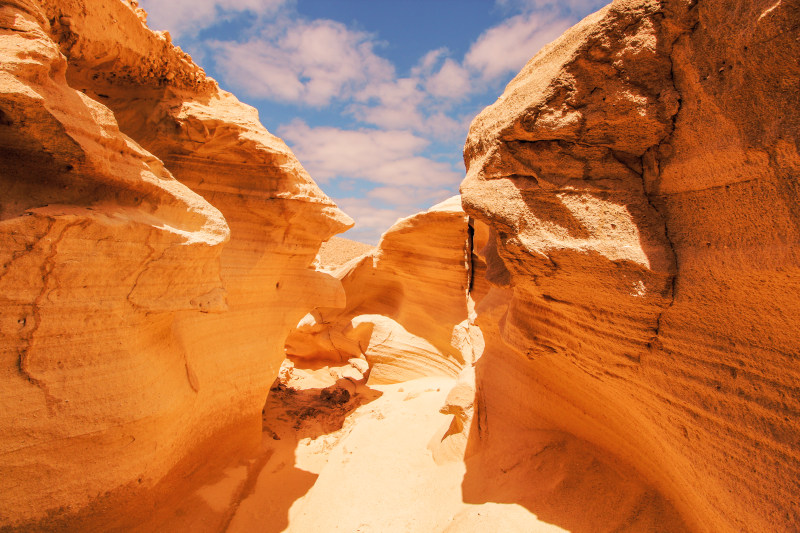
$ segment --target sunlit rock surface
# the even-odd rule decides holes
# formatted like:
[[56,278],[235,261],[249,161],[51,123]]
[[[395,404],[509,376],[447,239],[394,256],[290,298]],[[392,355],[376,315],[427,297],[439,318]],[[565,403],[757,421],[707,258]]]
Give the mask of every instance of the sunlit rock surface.
[[334,236],[322,244],[315,261],[315,269],[326,272],[334,272],[346,263],[355,258],[374,251],[375,247],[371,245],[340,237]]
[[352,358],[365,358],[370,366],[370,383],[388,383],[428,376],[456,376],[462,368],[473,361],[473,350],[468,330],[469,306],[468,292],[471,274],[470,229],[467,217],[461,207],[459,197],[454,197],[426,211],[400,220],[383,235],[377,249],[342,266],[334,275],[341,281],[347,298],[344,308],[318,307],[303,319],[287,340],[287,353],[290,357],[342,361]]
[[[329,276],[308,270],[322,241],[353,223],[319,190],[282,141],[269,134],[258,121],[256,112],[216,86],[166,35],[149,31],[130,4],[113,0],[88,3],[15,0],[0,3],[0,187],[2,191],[0,218],[0,354],[3,368],[0,381],[0,526],[17,526],[22,530],[92,528],[93,521],[123,528],[195,465],[257,446],[261,435],[261,408],[283,357],[284,336],[312,306],[344,304],[340,284]],[[128,514],[113,512],[125,504]]]
[[800,214],[798,199],[798,6],[792,2],[619,1],[584,20],[534,57],[495,104],[476,117],[464,150],[469,172],[458,197],[396,223],[376,248],[330,239],[352,222],[319,190],[283,142],[261,127],[255,111],[219,88],[165,34],[146,29],[144,13],[130,0],[0,0],[0,529],[15,531],[379,531],[383,532],[556,531],[792,531],[800,520],[798,321]]
[[[586,441],[603,453],[632,465],[663,500],[646,498],[650,510],[668,518],[670,506],[695,531],[788,531],[800,520],[797,495],[800,490],[798,329],[800,325],[800,204],[798,200],[798,66],[797,4],[784,2],[619,2],[583,20],[533,58],[497,101],[474,120],[465,148],[469,176],[461,186],[465,210],[491,227],[492,241],[484,250],[491,290],[476,311],[487,347],[477,366],[476,418],[469,448],[488,457],[506,455],[521,442],[524,430],[554,429]],[[509,489],[497,467],[490,462],[465,476],[465,497],[471,501],[524,501],[533,512],[548,506],[530,498],[523,486]],[[661,530],[674,531],[675,522],[659,521]]]

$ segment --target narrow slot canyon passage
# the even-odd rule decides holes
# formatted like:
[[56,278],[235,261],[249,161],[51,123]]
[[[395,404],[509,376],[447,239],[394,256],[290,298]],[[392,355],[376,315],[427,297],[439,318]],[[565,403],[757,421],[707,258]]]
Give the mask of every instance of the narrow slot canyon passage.
[[[171,19],[217,73],[232,76],[219,83],[164,31],[154,31],[138,0],[0,0],[0,533],[684,533],[795,532],[800,522],[800,141],[800,4],[785,0],[615,0],[606,6],[569,2],[460,2],[452,14],[441,10],[448,2],[145,2],[162,16],[193,13]],[[302,15],[306,8],[341,17],[368,9],[396,10],[386,27],[411,36],[425,53],[399,69],[368,25]],[[410,4],[439,12],[438,34],[465,31],[462,21],[480,22],[459,52],[428,46]],[[223,89],[242,64],[250,106]],[[335,127],[305,120],[330,114],[347,120]],[[259,101],[250,91],[268,89],[272,100]],[[446,135],[461,131],[454,153]]]
[[[208,480],[196,484],[164,526],[173,531],[280,532],[335,531],[376,532],[503,530],[508,532],[685,531],[686,527],[669,502],[622,459],[564,431],[541,417],[521,422],[510,414],[486,412],[509,390],[485,387],[479,398],[476,392],[476,374],[488,382],[509,369],[509,362],[483,353],[482,333],[466,314],[476,315],[474,298],[489,294],[469,282],[474,274],[486,271],[488,231],[481,223],[467,218],[456,202],[446,202],[389,230],[377,248],[362,248],[339,238],[325,245],[316,260],[316,268],[343,281],[350,303],[341,309],[318,309],[302,319],[287,341],[288,358],[283,362],[262,411],[262,435],[258,451],[247,460],[204,473]],[[361,300],[350,294],[379,294],[388,287],[407,296],[411,285],[423,283],[432,272],[440,276],[445,265],[462,280],[452,289],[463,302],[464,321],[454,325],[427,323],[428,331],[444,326],[453,332],[446,345],[462,351],[446,365],[446,354],[387,316],[402,318],[405,299]],[[405,255],[402,236],[410,234],[450,228],[449,248],[438,247],[438,261],[401,282],[403,291],[394,283],[399,273],[391,267],[393,254]],[[376,314],[374,306],[382,306],[384,314]],[[513,388],[515,379],[503,378]],[[147,523],[140,531],[154,529]]]
[[249,460],[202,474],[206,481],[182,496],[177,504],[169,502],[169,516],[138,527],[138,531],[251,532],[355,531],[360,532],[448,531],[483,531],[499,528],[509,532],[606,531],[682,531],[684,526],[662,499],[638,479],[630,469],[610,460],[587,444],[555,429],[505,435],[506,445],[464,461],[452,449],[442,450],[453,417],[441,411],[456,381],[447,377],[419,378],[399,383],[369,386],[332,381],[331,372],[352,367],[319,367],[284,366],[265,404],[261,451]]

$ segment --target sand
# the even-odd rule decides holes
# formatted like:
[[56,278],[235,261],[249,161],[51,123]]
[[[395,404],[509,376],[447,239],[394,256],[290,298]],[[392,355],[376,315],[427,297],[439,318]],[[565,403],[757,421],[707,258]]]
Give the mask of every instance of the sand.
[[[502,531],[507,532],[605,531],[681,531],[680,525],[658,506],[658,499],[625,468],[602,459],[589,445],[558,431],[538,431],[539,447],[523,450],[509,442],[515,453],[501,456],[472,456],[466,460],[436,461],[432,453],[452,418],[439,412],[456,380],[449,378],[422,378],[400,383],[368,386],[334,381],[329,366],[290,369],[284,365],[280,378],[273,387],[265,407],[261,450],[251,460],[193,474],[194,489],[163,504],[165,512],[142,524],[140,530],[246,533],[313,532],[405,533]],[[508,496],[519,492],[525,487],[528,501],[510,501]],[[502,466],[502,479],[492,478],[491,469]],[[539,517],[530,508],[538,506],[548,518]]]

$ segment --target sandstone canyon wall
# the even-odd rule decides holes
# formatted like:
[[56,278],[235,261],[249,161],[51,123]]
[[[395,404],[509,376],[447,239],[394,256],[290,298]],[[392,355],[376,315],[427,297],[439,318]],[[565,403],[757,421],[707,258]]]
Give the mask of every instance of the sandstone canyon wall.
[[[499,100],[474,119],[464,150],[469,173],[461,188],[465,212],[490,226],[492,240],[483,250],[491,289],[476,310],[487,347],[477,365],[477,424],[473,422],[470,449],[488,456],[537,449],[524,431],[544,428],[574,435],[632,465],[677,508],[690,528],[697,531],[791,531],[800,523],[800,394],[800,297],[800,161],[799,8],[797,2],[619,1],[587,18],[537,54],[508,86]],[[467,501],[521,501],[538,511],[520,490],[505,490],[499,470],[474,466],[464,480]]]
[[471,257],[471,231],[468,219],[460,204],[460,197],[456,196],[423,212],[397,221],[382,237],[376,249],[342,266],[334,275],[342,284],[346,296],[344,307],[319,306],[302,320],[287,339],[287,355],[294,358],[317,359],[339,362],[352,358],[365,358],[370,367],[369,383],[392,383],[427,376],[455,376],[473,361],[473,343],[469,332]]
[[[286,146],[260,125],[256,112],[219,87],[163,33],[147,30],[144,13],[131,0],[0,0],[0,513],[0,530],[128,530],[200,464],[252,452],[261,438],[263,403],[285,354],[321,374],[336,366],[340,378],[369,378],[357,388],[377,409],[318,446],[344,442],[321,481],[298,469],[310,497],[295,507],[298,530],[331,529],[358,517],[352,509],[387,487],[404,487],[395,507],[376,507],[375,524],[409,524],[433,509],[445,531],[487,531],[524,516],[520,523],[579,531],[792,531],[800,520],[800,339],[800,208],[798,138],[800,123],[800,6],[786,0],[727,3],[717,0],[621,0],[590,16],[543,49],[472,124],[464,152],[468,173],[458,197],[398,222],[384,234],[379,246],[328,274],[311,270],[321,243],[353,223],[320,191]],[[220,507],[233,532],[257,530],[259,516],[280,517],[298,487],[266,482],[295,469],[287,418],[283,453],[267,448],[243,470],[254,485]],[[392,465],[372,437],[381,431],[409,465]],[[315,388],[297,393],[276,386],[283,397],[320,399]],[[369,477],[376,468],[398,478],[396,485]],[[420,487],[447,497],[417,503]],[[379,429],[385,419],[420,427]],[[364,392],[371,385],[386,395],[381,402]],[[337,424],[345,426],[345,407],[337,405]],[[453,419],[429,436],[445,413]],[[445,405],[430,413],[431,398]],[[276,424],[281,411],[263,416]]]
[[123,516],[113,511],[119,502],[128,506],[127,519],[137,519],[131,502],[144,493],[155,499],[167,481],[214,457],[249,449],[260,441],[262,406],[283,358],[283,341],[290,328],[314,305],[334,305],[344,297],[338,281],[308,269],[322,241],[353,224],[317,187],[286,146],[260,125],[255,111],[224,91],[163,34],[148,30],[134,2],[9,0],[0,2],[0,189],[2,196],[0,216],[0,361],[0,525],[28,530],[91,527],[85,520]]

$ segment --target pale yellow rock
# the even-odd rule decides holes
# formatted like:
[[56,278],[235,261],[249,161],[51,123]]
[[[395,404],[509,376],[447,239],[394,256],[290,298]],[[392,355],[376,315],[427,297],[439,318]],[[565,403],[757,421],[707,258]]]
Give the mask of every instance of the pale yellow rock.
[[[460,369],[459,362],[446,357],[432,344],[424,338],[408,332],[401,324],[390,318],[382,315],[374,314],[370,315],[358,315],[350,321],[356,336],[357,345],[363,347],[363,354],[370,366],[370,376],[369,380],[370,384],[396,383],[423,376],[454,376]],[[362,332],[366,334],[357,335]]]
[[449,390],[443,406],[439,409],[440,413],[453,416],[447,423],[435,433],[428,446],[437,464],[443,464],[449,462],[460,462],[467,458],[465,454],[472,423],[474,418],[476,390],[475,375],[475,368],[471,365],[465,367],[459,375],[456,384]]
[[0,327],[0,528],[63,530],[127,529],[149,513],[155,501],[179,493],[181,480],[196,467],[254,449],[261,439],[261,408],[282,360],[285,335],[313,305],[344,305],[344,293],[337,279],[308,269],[322,241],[353,223],[320,191],[284,143],[261,127],[255,111],[224,92],[166,38],[147,29],[129,4],[113,0],[88,3],[15,0],[0,3]]
[[301,320],[287,340],[286,352],[291,357],[344,361],[352,357],[365,357],[371,367],[369,383],[391,383],[419,377],[439,375],[456,377],[465,364],[471,364],[473,356],[469,333],[469,286],[471,273],[470,228],[457,196],[424,212],[400,220],[383,235],[377,249],[341,267],[334,275],[343,282],[347,304],[341,309],[320,306]]
[[321,271],[334,272],[353,259],[374,251],[375,247],[367,244],[340,237],[333,237],[321,245],[316,261],[316,268]]
[[352,366],[357,370],[363,374],[366,374],[369,370],[369,365],[366,359],[354,358],[350,358],[352,359],[348,359],[348,363]]

